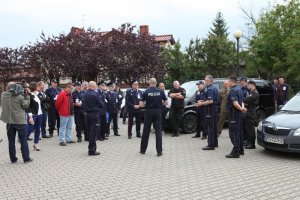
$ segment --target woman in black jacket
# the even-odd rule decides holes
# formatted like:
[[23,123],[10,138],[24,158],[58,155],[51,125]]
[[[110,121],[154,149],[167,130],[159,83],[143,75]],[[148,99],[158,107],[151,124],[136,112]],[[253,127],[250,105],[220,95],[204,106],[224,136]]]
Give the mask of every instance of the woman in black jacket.
[[33,81],[33,82],[30,83],[30,87],[31,91],[30,96],[30,103],[29,107],[27,111],[28,119],[27,130],[27,137],[29,138],[30,135],[33,129],[34,129],[34,142],[33,146],[34,150],[39,151],[41,150],[38,145],[39,140],[40,136],[42,120],[43,116],[41,104],[41,100],[39,97],[39,91],[36,89],[38,88],[37,84],[38,83]]

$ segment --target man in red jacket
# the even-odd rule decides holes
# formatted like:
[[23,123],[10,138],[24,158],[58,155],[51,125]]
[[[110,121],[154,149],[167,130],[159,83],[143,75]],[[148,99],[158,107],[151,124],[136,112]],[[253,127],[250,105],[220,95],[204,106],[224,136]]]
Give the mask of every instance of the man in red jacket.
[[74,143],[76,142],[72,140],[72,133],[71,135],[73,119],[74,111],[73,100],[72,95],[73,85],[72,83],[68,83],[66,89],[64,90],[59,94],[55,103],[56,108],[60,116],[59,140],[59,146],[64,146],[68,145],[65,143]]

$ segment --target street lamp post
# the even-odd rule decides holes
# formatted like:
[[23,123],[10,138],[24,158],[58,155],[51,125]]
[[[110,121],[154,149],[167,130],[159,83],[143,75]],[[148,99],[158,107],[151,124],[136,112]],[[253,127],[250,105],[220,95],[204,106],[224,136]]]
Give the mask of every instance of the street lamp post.
[[242,36],[243,34],[241,30],[236,30],[234,33],[234,37],[236,38],[237,42],[237,59],[236,72],[236,76],[239,77],[239,70],[240,66],[238,65],[240,65],[239,60],[239,40]]

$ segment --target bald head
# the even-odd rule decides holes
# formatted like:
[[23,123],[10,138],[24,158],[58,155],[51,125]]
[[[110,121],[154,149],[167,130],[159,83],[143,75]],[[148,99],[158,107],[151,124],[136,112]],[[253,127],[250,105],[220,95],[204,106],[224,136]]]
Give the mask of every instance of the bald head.
[[88,88],[92,90],[96,90],[96,82],[92,81],[91,80],[88,84]]
[[9,82],[7,85],[7,90],[9,90],[13,87],[12,86],[16,84],[15,82]]
[[179,89],[180,85],[179,81],[174,81],[173,84],[174,88]]
[[156,86],[157,82],[155,78],[151,78],[149,81],[149,85],[152,86]]

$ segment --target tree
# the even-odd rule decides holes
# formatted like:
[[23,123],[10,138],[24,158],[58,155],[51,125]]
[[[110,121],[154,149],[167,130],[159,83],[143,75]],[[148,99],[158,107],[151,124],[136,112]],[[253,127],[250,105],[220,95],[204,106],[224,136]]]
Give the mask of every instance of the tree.
[[213,23],[213,26],[208,34],[208,38],[203,41],[204,43],[205,60],[204,62],[208,69],[208,73],[214,76],[221,77],[228,76],[231,72],[233,68],[235,59],[235,47],[234,43],[228,40],[228,34],[227,30],[228,30],[226,23],[221,12],[218,12],[216,18]]
[[250,64],[252,70],[255,69],[260,77],[271,80],[272,76],[278,75],[285,76],[289,79],[299,78],[299,69],[298,65],[300,61],[299,52],[299,48],[300,6],[299,0],[291,0],[285,5],[277,5],[272,9],[261,16],[256,25],[257,33],[251,40],[249,52],[254,59],[248,63]]

